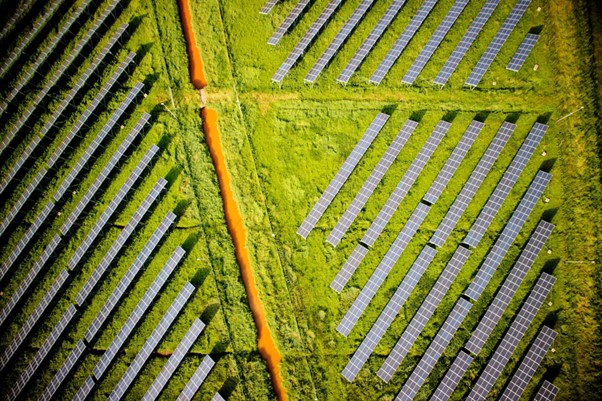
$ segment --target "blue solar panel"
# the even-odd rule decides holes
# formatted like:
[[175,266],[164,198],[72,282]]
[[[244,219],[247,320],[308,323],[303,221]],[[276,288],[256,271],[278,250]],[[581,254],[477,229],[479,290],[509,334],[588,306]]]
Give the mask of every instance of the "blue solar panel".
[[473,359],[472,357],[463,351],[460,351],[454,362],[438,385],[436,390],[430,399],[430,401],[447,401],[451,396],[455,389],[467,370]]
[[522,42],[506,68],[511,71],[518,72],[523,65],[536,43],[539,38],[539,34],[528,33]]
[[[0,225],[0,235],[2,235],[11,225],[16,216],[20,213],[22,208],[27,202],[30,196],[39,189],[39,185],[40,183],[47,173],[47,169],[42,168],[26,188],[17,201],[13,206]],[[0,281],[2,278],[0,276]]]
[[553,401],[559,392],[559,388],[555,386],[546,379],[534,397],[532,401]]
[[276,30],[270,38],[267,43],[271,45],[275,45],[278,44],[282,37],[287,33],[290,28],[300,16],[305,9],[309,6],[309,0],[300,0],[291,11],[280,26]]
[[40,397],[38,401],[51,401],[66,379],[72,372],[82,356],[86,349],[86,345],[82,339],[76,345],[67,358],[61,367],[57,372]]
[[261,7],[260,14],[267,15],[280,0],[268,0],[262,8]]
[[[177,401],[191,401],[210,372],[213,367],[215,363],[209,355],[208,355],[203,358],[201,363],[178,397]],[[217,393],[214,397],[214,400],[218,395]]]
[[33,154],[35,150],[39,144],[42,138],[36,135],[28,144],[20,156],[10,168],[7,174],[3,178],[1,183],[0,181],[0,194],[2,194],[6,189],[15,177],[19,172],[23,166],[29,159]]

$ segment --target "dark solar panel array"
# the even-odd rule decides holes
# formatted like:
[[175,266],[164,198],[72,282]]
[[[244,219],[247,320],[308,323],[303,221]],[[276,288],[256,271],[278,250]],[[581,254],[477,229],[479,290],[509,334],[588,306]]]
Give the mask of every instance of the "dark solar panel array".
[[468,127],[446,162],[431,185],[429,189],[423,198],[424,201],[433,204],[437,201],[441,194],[444,190],[476,139],[484,126],[485,125],[481,122],[473,120]]
[[124,246],[148,210],[166,186],[168,181],[161,177],[140,205],[114,242],[90,277],[76,296],[76,302],[79,307],[84,306],[92,292],[104,275],[114,259]]
[[412,292],[416,284],[438,251],[429,246],[425,246],[420,254],[389,301],[352,357],[342,372],[342,374],[349,382],[353,381],[380,341]]
[[290,28],[300,16],[303,11],[309,6],[310,0],[300,0],[294,7],[274,33],[269,39],[267,43],[271,45],[276,45],[288,31]]
[[337,246],[376,188],[406,143],[418,124],[416,121],[408,120],[401,129],[367,179],[337,224],[328,237],[327,241],[334,246]]
[[4,306],[0,312],[0,328],[5,322],[14,309],[20,302],[22,298],[29,289],[29,288],[50,257],[54,252],[57,246],[61,240],[61,236],[55,235],[49,244],[48,244],[27,275],[22,281],[17,289],[8,302]]
[[380,112],[375,118],[342,166],[306,218],[296,232],[305,239],[313,229],[332,201],[355,168],[390,116]]
[[67,271],[63,270],[55,280],[49,289],[45,294],[25,323],[20,328],[16,336],[4,351],[0,357],[0,372],[6,367],[17,351],[37,324],[39,320],[44,314],[49,306],[65,283],[69,276]]
[[408,25],[370,78],[371,83],[378,84],[382,81],[384,77],[389,71],[400,56],[423,23],[428,16],[435,5],[437,4],[438,0],[425,0]]
[[430,401],[447,401],[451,396],[460,381],[471,363],[473,359],[471,356],[463,351],[460,351],[458,355],[444,377],[440,382],[437,388],[430,399]]
[[141,401],[152,401],[156,400],[182,361],[187,352],[188,352],[205,327],[205,325],[201,320],[197,318],[176,348],[157,377],[152,384]]
[[521,146],[513,160],[506,170],[503,176],[497,185],[494,191],[481,211],[478,217],[463,242],[469,246],[476,247],[480,241],[511,190],[516,183],[520,175],[524,169],[547,130],[548,126],[536,122],[529,134]]
[[285,76],[302,56],[313,41],[335,12],[343,0],[330,0],[329,3],[308,30],[304,36],[282,64],[272,78],[273,82],[281,83]]
[[501,127],[474,169],[461,191],[448,211],[429,242],[439,247],[443,245],[451,233],[471,201],[503,149],[515,128],[515,124],[504,122]]
[[113,391],[108,398],[109,401],[118,401],[123,397],[135,379],[142,369],[144,365],[179,314],[196,289],[191,283],[186,283],[173,302],[161,320],[142,347]]
[[8,20],[4,24],[4,25],[0,31],[0,39],[5,38],[9,33],[13,32],[14,28],[21,20],[24,15],[30,10],[32,6],[35,2],[35,0],[25,0],[18,3],[17,8],[13,10],[12,14]]
[[465,83],[466,84],[474,87],[478,85],[487,70],[499,52],[501,48],[513,30],[531,2],[531,0],[518,0],[516,4],[489,45],[485,52],[481,57],[479,61],[470,74]]
[[74,397],[72,401],[86,401],[96,384],[92,376],[88,376],[87,378]]
[[467,4],[469,0],[456,0],[454,4],[450,10],[435,31],[421,52],[403,78],[401,82],[411,85],[420,74],[453,25]]
[[497,268],[512,245],[518,234],[539,200],[548,184],[551,179],[551,175],[543,171],[539,171],[526,192],[521,201],[513,213],[510,219],[497,239],[473,280],[464,294],[468,297],[474,300],[478,300]]
[[[370,302],[412,239],[429,211],[430,207],[420,202],[381,261],[362,290],[354,301],[352,305],[338,326],[337,331],[343,335],[347,336],[359,319],[363,312]],[[418,280],[422,274],[412,274],[411,279]]]
[[500,0],[487,0],[481,10],[468,29],[443,67],[434,81],[434,84],[445,85],[473,43],[480,32],[491,16],[493,12],[499,3]]
[[0,184],[0,194],[3,193],[8,186],[20,170],[25,163],[31,156],[37,147],[40,142],[42,138],[36,135],[32,139],[27,146],[17,161],[13,165],[8,172],[3,178]]
[[533,399],[533,401],[553,401],[558,393],[559,389],[551,383],[549,381],[545,380]]
[[[472,306],[472,303],[462,298],[460,298],[446,319],[441,328],[429,346],[396,398],[399,401],[409,401],[413,400],[439,360],[465,318]],[[387,372],[385,377],[390,377],[391,374]],[[377,374],[382,378],[381,374],[382,370]]]
[[83,340],[79,340],[61,367],[53,377],[51,381],[40,396],[39,401],[51,401],[56,393],[63,384],[65,380],[71,373],[74,368],[79,361],[86,349],[86,346]]
[[390,377],[387,372],[395,372],[403,361],[429,321],[469,256],[471,251],[463,247],[458,247],[437,281],[408,325],[383,364],[382,372],[385,377],[381,376],[384,380],[388,381]]
[[370,52],[384,32],[388,27],[399,12],[407,0],[394,0],[377,24],[346,66],[337,79],[338,82],[346,84],[357,69]]
[[[203,358],[201,363],[192,376],[182,391],[176,401],[191,401],[210,372],[213,367],[215,363],[209,355],[208,355]],[[213,397],[215,398],[218,394]]]
[[502,372],[544,301],[551,289],[555,281],[555,277],[543,272],[506,333],[487,364],[467,398],[468,401],[484,400],[489,393]]
[[70,305],[70,306],[53,329],[41,348],[37,351],[34,357],[30,362],[19,378],[12,386],[7,399],[10,400],[15,400],[21,393],[38,370],[66,329],[72,321],[77,311],[75,305]]
[[523,65],[536,43],[539,38],[539,34],[528,33],[524,39],[521,43],[516,52],[509,63],[506,68],[511,71],[518,72]]
[[305,82],[314,83],[322,71],[327,65],[355,28],[372,5],[375,0],[362,0],[353,13],[320,57],[305,77]]
[[186,253],[182,248],[178,247],[176,249],[141,299],[109,346],[103,354],[93,371],[94,376],[97,380],[101,380],[104,374],[121,348],[129,337],[140,320],[146,313],[148,309],[154,301],[168,279],[181,259]]
[[120,119],[136,98],[143,89],[143,83],[137,83],[129,92],[101,129],[72,169],[62,182],[60,186],[55,193],[54,196],[55,201],[59,201],[63,196],[67,190],[73,183],[76,178],[84,167],[91,159],[94,154],[101,145],[105,139],[118,123]]
[[551,233],[554,227],[552,224],[542,220],[537,227],[528,242],[516,263],[506,278],[502,286],[491,303],[482,319],[473,333],[465,348],[473,354],[478,355],[487,340],[499,321],[522,282],[527,274]]
[[130,66],[134,65],[136,54],[131,51],[125,58],[112,75],[107,82],[103,85],[98,93],[73,126],[70,131],[57,147],[47,163],[49,168],[53,167],[73,139],[79,132],[105,98],[112,90],[114,86],[124,74]]
[[280,0],[268,0],[265,4],[260,11],[260,15],[261,14],[267,15]]
[[111,201],[90,231],[88,233],[68,263],[70,270],[74,270],[87,251],[100,233],[133,186],[159,149],[156,145],[152,145],[151,147],[143,157],[135,168],[130,174],[128,178],[111,200]]
[[83,197],[61,227],[60,230],[63,235],[66,235],[84,210],[96,195],[97,192],[113,171],[115,167],[120,161],[131,144],[137,136],[144,128],[150,119],[150,115],[148,113],[144,113],[135,126],[121,144],[96,178]]
[[531,346],[522,362],[510,381],[499,400],[502,401],[518,401],[521,397],[526,387],[530,382],[552,344],[557,335],[555,331],[545,325],[540,331],[535,341]]

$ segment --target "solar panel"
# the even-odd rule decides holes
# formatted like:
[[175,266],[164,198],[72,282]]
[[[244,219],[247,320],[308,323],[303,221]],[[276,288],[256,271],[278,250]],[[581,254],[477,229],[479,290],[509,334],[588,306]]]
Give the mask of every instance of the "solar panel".
[[3,193],[21,169],[25,162],[30,158],[37,147],[41,141],[41,137],[37,136],[34,136],[25,149],[19,158],[12,166],[7,173],[3,178],[0,184],[0,194]]
[[382,61],[373,74],[370,79],[370,83],[378,84],[382,81],[384,77],[392,67],[428,16],[435,5],[437,4],[438,0],[425,0],[418,11]]
[[549,381],[545,380],[533,399],[533,401],[553,401],[558,393],[559,389],[551,383]]
[[343,0],[330,0],[329,3],[308,30],[304,36],[282,64],[272,78],[273,82],[281,83],[285,76],[296,63],[300,59],[316,37],[335,12]]
[[420,254],[389,301],[352,357],[343,370],[342,374],[349,382],[353,381],[380,341],[390,326],[414,288],[420,278],[436,254],[436,250],[426,245]]
[[455,173],[457,169],[485,125],[481,122],[473,120],[468,127],[450,156],[423,198],[424,201],[433,204],[437,201],[440,196]]
[[261,14],[267,15],[280,0],[268,0],[265,5],[264,5],[260,11],[260,15]]
[[518,0],[516,4],[493,39],[464,84],[471,86],[476,87],[495,58],[503,45],[516,26],[522,16],[531,2],[531,0]]
[[421,52],[403,78],[401,82],[411,85],[420,74],[455,22],[467,4],[469,0],[456,0],[456,1],[450,10],[435,31]]
[[40,397],[38,401],[51,401],[66,379],[71,373],[87,348],[83,340],[79,340],[61,367],[56,373]]
[[121,250],[142,219],[148,211],[150,207],[155,201],[159,195],[167,185],[167,180],[161,177],[142,202],[114,242],[90,277],[76,296],[76,302],[79,307],[84,306],[92,292],[104,275],[114,259]]
[[328,237],[327,241],[334,246],[338,244],[362,209],[404,146],[418,124],[417,122],[408,119],[369,176],[356,196]]
[[305,77],[305,82],[313,83],[321,72],[335,55],[339,49],[350,35],[374,2],[374,0],[362,0],[353,13],[320,57]]
[[[201,363],[178,397],[177,401],[191,401],[210,372],[213,367],[215,363],[208,354],[203,359]],[[218,395],[217,393],[214,397],[214,400]]]
[[531,346],[525,357],[500,398],[500,401],[518,401],[522,395],[526,387],[531,380],[557,335],[555,331],[545,325],[540,331],[535,341]]
[[88,376],[88,377],[78,391],[74,397],[72,401],[86,401],[90,394],[93,390],[96,385],[96,384],[92,376]]
[[291,11],[280,26],[276,30],[272,36],[269,39],[267,43],[270,45],[274,45],[278,44],[282,37],[287,33],[290,28],[300,16],[303,11],[307,8],[309,4],[309,0],[300,0]]
[[173,212],[169,212],[151,236],[134,261],[106,301],[102,308],[88,328],[85,334],[85,338],[88,343],[92,343],[98,333],[106,320],[115,308],[133,281],[171,225],[175,222],[176,216]]
[[17,289],[8,302],[4,306],[0,313],[0,328],[5,322],[14,309],[20,302],[22,298],[29,289],[29,288],[36,278],[39,273],[55,250],[61,240],[60,236],[55,235],[49,244],[48,244],[27,275],[22,281]]
[[396,398],[396,400],[405,401],[409,401],[413,400],[435,366],[470,310],[472,306],[470,302],[462,298],[460,298],[446,319],[441,328],[429,346]]
[[225,401],[225,399],[218,393],[216,393],[212,399],[212,401]]
[[155,401],[173,374],[180,364],[186,354],[190,349],[203,330],[205,325],[201,320],[197,318],[166,363],[161,371],[142,399],[144,401]]
[[95,197],[98,190],[109,177],[134,140],[143,129],[149,121],[151,117],[148,113],[144,113],[131,131],[121,144],[96,178],[83,197],[61,227],[60,230],[63,235],[66,235],[88,205]]
[[528,33],[524,39],[519,46],[516,52],[509,63],[506,68],[511,71],[518,72],[523,65],[536,43],[539,38],[539,34]]
[[[22,208],[27,202],[30,196],[37,190],[40,183],[45,176],[47,172],[46,168],[42,168],[26,188],[19,198],[14,206],[13,206],[0,225],[0,236],[9,228],[12,223],[14,219],[20,212]],[[0,276],[0,281],[2,278]]]
[[450,235],[459,220],[470,203],[501,152],[515,129],[515,124],[504,122],[474,169],[461,191],[448,211],[429,242],[436,246],[441,247]]
[[38,370],[65,331],[72,321],[77,311],[74,305],[70,305],[70,306],[53,329],[41,348],[37,351],[34,357],[30,362],[17,381],[12,386],[7,399],[10,400],[15,400],[21,393]]
[[79,133],[80,129],[84,127],[89,118],[93,115],[95,111],[105,98],[113,89],[114,85],[118,82],[131,65],[135,63],[136,53],[130,52],[114,72],[109,79],[101,88],[95,97],[73,126],[65,138],[63,139],[49,159],[47,164],[50,169],[54,166],[75,136]]
[[[177,247],[176,249],[155,279],[152,284],[140,300],[120,330],[102,356],[93,371],[94,376],[97,380],[101,380],[104,374],[121,348],[129,337],[136,326],[153,302],[181,259],[186,253],[181,247]],[[86,334],[86,338],[89,342],[90,340]]]
[[469,246],[476,247],[484,235],[491,222],[501,207],[507,196],[515,184],[547,130],[548,126],[540,123],[535,124],[511,163],[506,170],[502,178],[476,220],[463,242]]
[[159,149],[156,145],[152,145],[151,147],[143,157],[135,168],[130,174],[128,178],[111,200],[111,201],[90,231],[88,233],[71,258],[68,263],[70,270],[74,270],[109,220],[131,189],[142,173],[146,168]]
[[[345,336],[349,334],[352,329],[398,260],[422,223],[429,211],[430,207],[420,202],[383,258],[360,293],[359,294],[337,328],[338,332]],[[418,280],[421,275],[415,275],[411,278]]]
[[473,359],[472,357],[463,351],[460,351],[458,355],[444,377],[441,381],[429,401],[447,401],[451,396],[460,381],[471,363]]
[[5,23],[0,32],[0,39],[4,39],[9,33],[13,32],[15,27],[26,13],[29,11],[35,2],[34,0],[26,0],[16,5],[18,6],[16,8],[13,12],[9,19]]
[[475,277],[464,294],[468,297],[474,300],[478,300],[497,268],[512,245],[518,234],[543,193],[548,184],[551,179],[551,175],[543,171],[539,171],[534,179],[500,235],[494,244],[482,265],[479,269]]
[[377,24],[346,66],[337,79],[338,82],[346,84],[357,69],[370,52],[384,32],[388,27],[399,12],[407,0],[394,0]]
[[446,267],[414,316],[393,348],[383,365],[381,378],[387,382],[391,377],[388,372],[391,374],[396,371],[404,359],[434,313],[464,264],[470,255],[470,251],[463,247],[458,247]]
[[437,76],[433,82],[440,85],[445,85],[473,43],[480,32],[491,16],[493,12],[499,3],[500,0],[487,0],[479,13],[470,26]]
[[142,347],[108,398],[111,401],[116,401],[121,399],[125,394],[143,367],[146,362],[160,342],[195,290],[195,288],[191,283],[186,283],[173,302],[157,326]]
[[86,149],[86,150],[69,173],[62,182],[60,186],[55,193],[53,197],[58,202],[72,184],[81,171],[91,159],[94,154],[102,144],[105,139],[118,123],[123,115],[143,89],[144,85],[141,83],[137,83],[128,93],[124,99],[112,114],[93,140]]
[[554,227],[552,224],[542,220],[538,225],[528,242],[516,263],[510,272],[472,335],[465,348],[473,354],[477,356],[485,343],[496,326],[538,255],[545,244]]
[[484,400],[489,393],[505,367],[525,333],[536,314],[550,291],[555,281],[554,277],[546,273],[542,273],[531,293],[523,305],[491,358],[468,396],[467,400],[471,401],[480,400]]
[[69,276],[66,270],[63,270],[50,287],[27,320],[20,328],[16,336],[4,351],[0,357],[0,372],[5,368],[20,347],[29,335],[45,312],[48,307],[65,283]]
[[343,165],[337,173],[309,214],[298,229],[296,233],[306,239],[307,237],[339,191],[359,162],[384,125],[390,116],[383,113],[379,113],[368,128],[345,161]]
[[434,153],[451,124],[442,120],[437,125],[400,181],[371,225],[363,237],[361,241],[369,246],[372,246],[404,198],[411,188],[431,157]]

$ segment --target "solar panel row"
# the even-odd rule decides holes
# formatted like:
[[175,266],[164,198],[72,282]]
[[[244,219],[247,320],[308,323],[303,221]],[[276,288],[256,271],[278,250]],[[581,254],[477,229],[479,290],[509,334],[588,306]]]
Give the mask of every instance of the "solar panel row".
[[304,36],[282,64],[272,78],[273,82],[281,83],[285,76],[296,63],[300,59],[316,37],[335,12],[343,0],[330,0],[330,1],[323,11],[318,17],[308,30]]
[[42,138],[39,136],[34,136],[25,149],[21,155],[17,160],[12,166],[8,172],[3,178],[0,184],[0,194],[3,193],[15,177],[25,163],[30,158],[40,142]]
[[531,0],[518,0],[516,4],[489,45],[485,52],[481,57],[479,61],[470,74],[465,83],[467,85],[475,87],[478,85],[485,73],[499,52],[501,48],[513,30],[531,2]]
[[519,46],[516,52],[509,63],[506,68],[511,71],[518,72],[523,65],[536,43],[539,38],[539,34],[528,33],[524,39]]
[[489,226],[521,174],[547,130],[548,126],[540,123],[535,124],[520,148],[490,197],[464,240],[463,243],[476,248]]
[[305,82],[313,83],[321,72],[335,55],[336,53],[356,27],[374,2],[374,0],[363,0],[357,7],[351,16],[332,41],[305,77]]
[[357,69],[370,52],[384,32],[388,27],[399,12],[407,0],[394,0],[377,24],[346,66],[337,79],[338,82],[346,84]]
[[395,401],[409,401],[413,400],[435,366],[452,339],[468,313],[472,307],[472,303],[462,298],[460,298],[446,319],[441,328],[429,346],[410,376],[397,396]]
[[83,340],[79,340],[61,367],[53,377],[51,381],[40,396],[39,401],[48,401],[52,400],[56,393],[63,384],[66,378],[70,375],[86,349],[86,346]]
[[368,128],[345,161],[343,165],[337,173],[306,218],[298,229],[297,234],[306,239],[341,188],[353,171],[390,116],[383,113],[379,113]]
[[503,338],[501,342],[490,359],[481,375],[469,394],[467,400],[472,401],[485,399],[489,393],[523,337],[551,289],[555,281],[555,277],[543,272]]
[[282,37],[287,33],[290,28],[300,16],[303,11],[307,8],[309,4],[309,0],[300,0],[291,11],[279,27],[278,27],[274,33],[269,39],[267,43],[270,45],[274,45],[278,44]]
[[425,246],[420,254],[413,264],[394,294],[390,299],[387,304],[354,354],[343,370],[342,374],[349,382],[353,381],[380,341],[412,292],[416,284],[438,251],[429,246]]
[[267,15],[280,0],[268,0],[265,4],[260,11],[260,14]]
[[114,242],[90,277],[76,296],[76,304],[81,307],[86,303],[92,292],[104,275],[114,259],[124,246],[140,222],[156,199],[166,186],[168,181],[161,177],[140,205]]
[[400,82],[412,85],[422,71],[451,28],[467,4],[469,0],[456,0],[452,7],[435,31],[421,52]]
[[551,179],[551,175],[543,171],[539,171],[525,194],[487,256],[467,290],[465,291],[465,295],[473,300],[478,300],[499,265],[516,238],[530,214],[539,200],[548,184]]
[[95,240],[131,189],[142,173],[146,168],[159,150],[156,145],[152,145],[131,173],[126,181],[120,188],[118,192],[114,196],[97,221],[77,249],[75,253],[71,258],[68,263],[70,270],[74,270]]
[[[38,188],[40,183],[45,176],[47,172],[46,168],[42,168],[26,188],[19,198],[14,206],[13,206],[0,225],[0,236],[9,228],[12,223],[14,219],[20,212],[22,208],[27,202],[29,198]],[[2,278],[0,276],[0,281]]]
[[157,377],[152,384],[142,399],[144,401],[152,401],[156,400],[173,374],[180,364],[185,356],[199,336],[205,327],[205,325],[201,320],[197,318],[176,348]]
[[330,234],[326,241],[336,247],[364,206],[406,143],[416,127],[418,123],[408,119],[381,158],[363,185]]
[[118,401],[123,397],[143,367],[146,362],[183,308],[186,303],[190,298],[195,290],[195,288],[191,283],[186,283],[173,302],[161,320],[142,347],[113,391],[108,398],[109,401]]
[[538,225],[528,242],[516,263],[506,278],[502,286],[491,303],[465,347],[468,351],[477,356],[504,313],[509,304],[540,252],[555,226],[542,220]]
[[378,85],[381,82],[405,49],[420,27],[428,16],[435,5],[437,4],[438,0],[425,0],[418,11],[407,26],[371,77],[370,82]]
[[97,380],[101,380],[104,374],[121,348],[129,337],[140,320],[145,314],[173,272],[179,262],[186,252],[182,248],[178,247],[171,256],[153,282],[138,303],[120,330],[102,356],[93,371],[94,376]]
[[92,343],[98,333],[106,320],[115,308],[137,275],[169,228],[174,222],[177,216],[173,213],[169,212],[151,236],[130,267],[113,291],[105,303],[102,308],[88,328],[85,334],[85,338],[88,343]]
[[446,162],[431,185],[429,189],[423,198],[424,201],[432,205],[436,202],[444,190],[476,139],[484,126],[484,124],[476,120],[473,120],[468,127]]
[[225,399],[218,393],[216,393],[212,399],[212,401],[225,401]]
[[35,2],[35,0],[26,0],[19,3],[8,20],[4,24],[4,25],[0,31],[0,39],[3,39],[14,30],[14,28],[19,22],[26,13],[30,10],[32,6]]
[[549,381],[545,380],[533,399],[533,401],[553,401],[558,393],[559,389],[551,383]]
[[447,212],[444,218],[433,235],[429,242],[436,246],[441,247],[447,239],[453,230],[487,175],[515,129],[515,124],[504,122],[474,169],[469,178]]
[[366,255],[369,249],[363,244],[359,243],[331,283],[329,287],[339,293],[343,290],[344,287],[361,263],[363,259]]
[[460,381],[471,363],[473,359],[472,357],[463,351],[460,351],[458,355],[444,377],[440,382],[429,401],[447,401],[451,396]]
[[98,107],[112,90],[116,83],[118,82],[128,69],[131,66],[135,63],[136,53],[130,52],[114,72],[107,82],[103,85],[95,97],[73,126],[70,131],[57,147],[47,163],[48,167],[52,168],[62,155],[73,139],[86,124],[89,119],[94,113]]
[[[215,363],[209,355],[208,355],[203,358],[201,363],[180,394],[177,401],[191,401],[210,372],[213,367]],[[217,393],[214,397],[214,400],[218,395]]]
[[[385,255],[367,282],[338,326],[337,331],[346,337],[355,325],[366,308],[398,260],[401,256],[419,228],[429,211],[430,207],[420,202],[414,211]],[[410,271],[412,278],[417,282],[422,274],[414,274]]]
[[88,376],[87,378],[74,397],[72,401],[86,401],[96,384],[92,376]]
[[470,255],[470,251],[463,247],[458,247],[446,267],[414,316],[408,325],[383,364],[381,370],[383,373],[382,379],[388,381],[391,376],[386,372],[395,372],[403,361],[431,318],[434,313],[464,264]]

